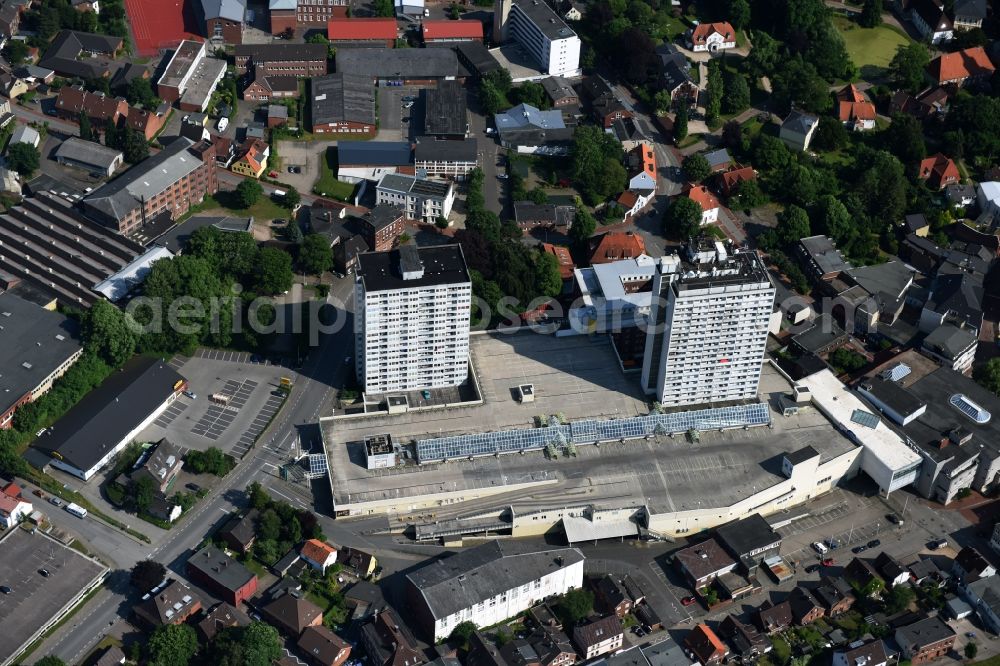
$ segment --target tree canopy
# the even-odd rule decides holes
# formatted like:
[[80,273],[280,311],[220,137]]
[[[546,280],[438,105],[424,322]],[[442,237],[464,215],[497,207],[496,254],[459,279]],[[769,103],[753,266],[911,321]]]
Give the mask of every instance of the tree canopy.
[[694,153],[685,157],[682,163],[682,169],[684,177],[687,181],[694,183],[699,183],[709,176],[711,172],[711,167],[705,156],[699,153]]
[[134,324],[129,316],[106,300],[97,300],[90,309],[84,312],[81,321],[82,336],[88,351],[98,355],[110,366],[119,367],[132,356],[136,348],[138,337]]
[[581,125],[575,130],[573,144],[571,151],[571,172],[583,199],[588,205],[593,205],[615,193],[620,192],[626,184],[627,174],[622,163],[624,157],[620,142],[613,136],[592,125]]
[[303,241],[299,251],[299,264],[303,271],[309,274],[320,274],[331,269],[333,265],[333,254],[328,237],[318,234],[309,234]]
[[261,186],[256,180],[245,179],[237,185],[235,192],[235,197],[237,205],[241,208],[246,209],[252,207],[260,198],[263,194],[263,190]]
[[154,631],[146,645],[150,666],[188,666],[192,657],[196,654],[198,647],[197,635],[191,626],[184,624],[175,625],[170,624],[159,627]]
[[28,143],[17,142],[8,147],[6,158],[8,166],[22,176],[29,177],[33,172],[39,168],[40,160],[40,153],[36,147]]
[[686,196],[677,196],[670,205],[666,211],[664,219],[664,231],[671,238],[683,240],[697,235],[701,227],[702,210],[699,204]]

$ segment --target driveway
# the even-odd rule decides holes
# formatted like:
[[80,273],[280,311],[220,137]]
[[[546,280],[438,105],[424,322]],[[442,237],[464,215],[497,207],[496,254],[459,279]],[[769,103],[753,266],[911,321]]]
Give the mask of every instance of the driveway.
[[[293,186],[301,193],[312,192],[313,187],[320,175],[320,160],[324,159],[327,149],[336,146],[336,141],[312,141],[308,142],[285,140],[280,140],[277,145],[277,152],[281,159],[282,165],[282,170],[278,177],[279,182]],[[301,173],[290,173],[287,168],[294,165],[301,169]]]

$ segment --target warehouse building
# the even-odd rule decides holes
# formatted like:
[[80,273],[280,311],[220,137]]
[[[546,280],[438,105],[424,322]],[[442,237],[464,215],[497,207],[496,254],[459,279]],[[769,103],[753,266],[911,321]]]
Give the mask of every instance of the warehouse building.
[[70,137],[59,145],[55,153],[56,162],[84,170],[95,177],[110,177],[123,163],[124,157],[121,151],[75,137]]

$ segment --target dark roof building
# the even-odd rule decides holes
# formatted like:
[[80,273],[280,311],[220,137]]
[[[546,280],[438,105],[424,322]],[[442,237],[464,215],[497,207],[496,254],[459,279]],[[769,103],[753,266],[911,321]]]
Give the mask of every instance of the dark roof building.
[[733,570],[736,566],[736,562],[719,544],[714,538],[683,548],[675,553],[674,560],[693,587],[699,588],[718,577]]
[[766,633],[771,634],[784,630],[791,626],[793,621],[793,615],[790,601],[787,600],[777,604],[774,604],[769,601],[765,601],[757,610],[757,615],[760,628]]
[[798,586],[791,591],[788,600],[791,606],[792,614],[793,618],[797,624],[802,625],[810,624],[824,615],[825,611],[823,607],[812,593],[805,588]]
[[350,167],[394,167],[410,165],[413,161],[413,151],[410,143],[406,141],[357,141],[353,142],[341,142],[337,148],[337,160],[339,168]]
[[377,81],[437,81],[464,76],[454,51],[446,48],[418,49],[390,49],[378,52],[378,57],[372,57],[372,51],[364,48],[344,48],[338,50],[335,58],[337,71],[366,77],[373,83]]
[[226,602],[220,602],[198,622],[197,629],[206,642],[211,641],[217,633],[223,629],[237,626],[242,627],[248,626],[252,620],[247,614]]
[[818,235],[799,240],[799,252],[806,266],[808,274],[815,280],[828,280],[834,277],[842,271],[851,268],[851,264],[845,260],[842,254],[827,236]]
[[391,609],[387,608],[378,612],[373,619],[361,628],[361,641],[373,666],[418,666],[427,660],[406,628]]
[[324,626],[308,626],[302,633],[297,645],[311,663],[315,666],[339,666],[349,657],[351,650],[351,645]]
[[95,79],[110,76],[111,70],[109,59],[89,57],[81,58],[82,53],[88,56],[113,56],[122,46],[123,40],[118,37],[68,30],[63,30],[55,38],[38,64],[42,67],[55,71],[58,75],[71,78]]
[[823,606],[828,616],[832,617],[847,611],[853,606],[855,599],[850,587],[844,579],[824,577],[821,581],[821,585],[813,590],[813,594]]
[[727,641],[736,653],[745,658],[753,658],[762,655],[771,649],[771,642],[757,627],[742,622],[734,614],[730,614],[721,622],[718,633],[722,639]]
[[173,580],[162,587],[146,595],[140,602],[133,606],[133,613],[149,627],[154,628],[165,625],[182,623],[202,609],[202,602],[198,595],[180,581]]
[[501,65],[483,44],[478,41],[466,41],[451,45],[459,61],[472,73],[477,77],[481,77],[493,71],[501,69]]
[[241,516],[234,516],[219,532],[221,537],[232,550],[244,553],[248,552],[256,540],[256,524],[260,513],[255,509],[251,509]]
[[257,576],[242,565],[212,545],[208,545],[193,554],[187,561],[186,570],[190,580],[204,587],[214,595],[236,607],[251,596],[257,591]]
[[760,561],[778,553],[781,543],[781,537],[759,513],[722,526],[716,530],[716,540],[735,558],[739,560],[749,569],[754,569]]
[[283,593],[261,609],[261,614],[263,618],[286,634],[292,637],[297,637],[308,627],[314,627],[322,623],[323,610],[315,604],[292,593]]
[[425,113],[424,134],[429,136],[446,137],[464,137],[468,131],[466,91],[458,81],[440,81],[436,88],[425,88],[422,92]]
[[938,616],[926,618],[910,625],[898,628],[895,633],[894,638],[901,649],[903,657],[910,660],[912,664],[921,664],[941,657],[947,654],[953,646],[956,638],[955,632]]
[[0,428],[8,428],[16,410],[21,405],[35,400],[47,391],[54,379],[62,375],[82,354],[82,347],[77,339],[77,326],[63,315],[40,307],[11,293],[0,293],[0,312],[3,316],[0,336],[0,366],[3,370],[0,376],[0,388],[3,392],[0,401]]
[[611,615],[574,628],[572,634],[573,642],[584,659],[589,659],[617,649],[622,645],[623,630],[621,620],[615,615]]
[[33,447],[50,454],[53,458],[52,465],[86,481],[107,464],[171,403],[185,384],[185,380],[168,365],[155,358],[135,357],[111,375],[60,418],[55,425],[35,440]]
[[[468,282],[470,278],[460,245],[445,245],[439,246],[417,248],[419,260],[423,264],[424,270],[423,278],[404,280],[399,271],[401,250],[368,253],[358,256],[358,275],[367,292],[417,288],[421,287]],[[474,552],[479,549],[473,549],[464,553]],[[481,548],[490,544],[484,544]]]
[[311,79],[311,113],[313,128],[338,128],[342,126],[348,129],[375,125],[375,95],[369,78],[353,73],[338,73]]

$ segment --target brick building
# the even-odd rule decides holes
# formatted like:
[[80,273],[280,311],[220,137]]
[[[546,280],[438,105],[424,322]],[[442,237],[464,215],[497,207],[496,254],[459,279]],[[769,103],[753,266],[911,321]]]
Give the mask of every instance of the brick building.
[[318,134],[335,134],[339,133],[373,135],[376,131],[375,104],[375,94],[371,81],[367,77],[351,74],[336,73],[323,77],[314,78],[311,83],[311,108],[312,126],[311,131]]
[[258,577],[241,564],[227,555],[222,551],[210,545],[198,551],[188,559],[186,570],[190,580],[200,585],[224,601],[236,606],[252,596],[257,591]]
[[106,96],[102,93],[89,93],[81,87],[66,86],[61,88],[55,103],[55,110],[58,117],[71,121],[78,121],[81,112],[85,112],[92,124],[102,127],[112,124],[117,125],[122,117],[126,116],[129,111],[129,106],[125,99]]
[[327,36],[331,44],[338,47],[381,47],[392,48],[398,36],[397,24],[395,18],[343,18],[341,19],[331,19],[327,24]]
[[306,77],[321,76],[327,74],[327,46],[323,44],[254,44],[236,46],[234,54],[234,59],[237,73],[241,75],[253,70],[254,79],[270,76],[283,76]]
[[83,213],[96,222],[126,235],[131,234],[163,214],[175,219],[189,210],[192,205],[201,203],[206,195],[215,193],[218,189],[215,170],[215,157],[213,145],[204,141],[196,143],[186,137],[176,137],[165,149],[135,166],[120,177],[102,186],[87,196],[82,203]]
[[200,12],[200,19],[204,26],[204,35],[210,39],[221,38],[225,43],[241,45],[246,27],[246,21],[247,11],[246,0],[196,0],[195,5],[196,12]]

